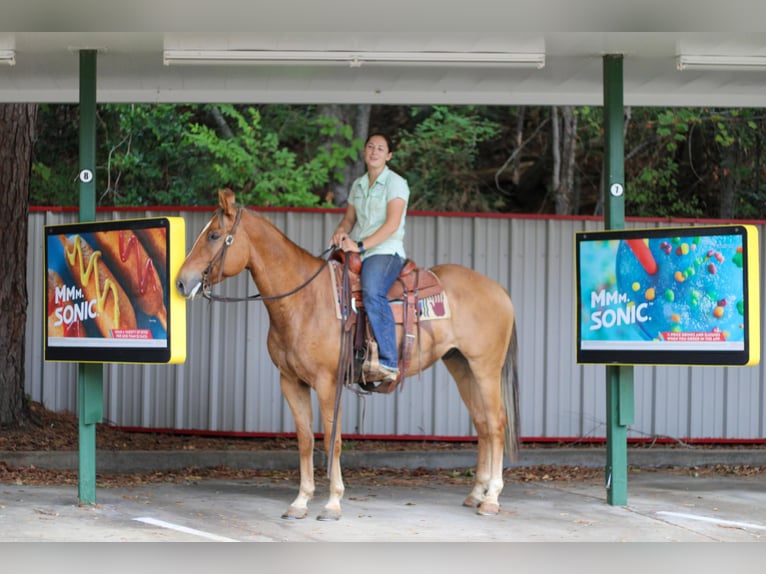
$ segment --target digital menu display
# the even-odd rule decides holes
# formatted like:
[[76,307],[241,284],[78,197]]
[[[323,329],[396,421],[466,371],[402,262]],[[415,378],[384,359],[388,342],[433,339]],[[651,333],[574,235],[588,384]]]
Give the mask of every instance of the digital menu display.
[[169,363],[182,362],[185,358],[185,300],[174,291],[172,278],[183,261],[185,248],[184,221],[180,218],[149,218],[133,220],[108,221],[51,226],[45,228],[46,321],[45,359],[50,361]]
[[726,225],[720,226],[586,232],[576,234],[577,363],[627,364],[746,365],[758,364],[760,356],[760,314],[757,228],[747,225]]

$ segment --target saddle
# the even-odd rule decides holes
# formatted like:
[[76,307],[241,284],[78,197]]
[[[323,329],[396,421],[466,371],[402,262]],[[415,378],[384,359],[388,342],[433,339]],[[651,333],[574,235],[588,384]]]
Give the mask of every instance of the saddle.
[[420,340],[420,300],[442,293],[443,289],[438,277],[430,270],[418,267],[414,261],[407,259],[397,279],[387,294],[395,322],[404,328],[399,350],[399,377],[391,383],[375,385],[374,371],[377,358],[377,346],[366,318],[362,296],[360,271],[362,263],[359,253],[336,250],[331,257],[336,278],[335,282],[338,287],[338,297],[342,304],[344,267],[347,259],[348,294],[351,300],[346,302],[352,311],[343,332],[352,332],[355,364],[354,373],[359,374],[354,377],[362,389],[369,392],[390,393],[398,386],[411,364],[413,347],[415,339]]

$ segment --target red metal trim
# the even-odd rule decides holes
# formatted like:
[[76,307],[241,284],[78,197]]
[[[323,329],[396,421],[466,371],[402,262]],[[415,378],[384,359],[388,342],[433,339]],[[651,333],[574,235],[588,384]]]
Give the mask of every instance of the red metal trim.
[[[538,214],[505,213],[456,212],[422,211],[408,211],[407,216],[424,217],[468,217],[478,219],[516,219],[562,221],[603,221],[603,217],[597,216]],[[631,222],[653,224],[659,223],[709,225],[742,224],[766,225],[766,220],[727,220],[700,218],[671,218],[629,217],[625,216],[625,222]],[[216,206],[161,206],[119,207],[97,207],[97,214],[112,211],[117,212],[173,211],[204,212],[212,211]],[[282,213],[286,212],[305,213],[335,213],[340,214],[344,212],[343,208],[281,207],[270,207],[248,206],[255,211]],[[30,206],[30,212],[75,212],[79,209],[75,206]]]
[[[112,426],[114,429],[125,432],[165,434],[219,438],[296,439],[296,433],[255,432],[233,431],[215,431],[200,429],[182,429],[135,427],[126,426]],[[660,437],[654,438],[642,437],[628,438],[628,443],[636,445],[645,444],[664,444],[717,445],[766,445],[766,438],[680,438]],[[476,443],[478,439],[474,436],[409,435],[363,434],[344,434],[343,439],[348,440],[360,440],[398,442],[458,442]],[[528,444],[560,444],[564,446],[606,444],[606,438],[596,437],[521,437],[521,442]],[[323,438],[323,433],[316,433],[317,440]]]

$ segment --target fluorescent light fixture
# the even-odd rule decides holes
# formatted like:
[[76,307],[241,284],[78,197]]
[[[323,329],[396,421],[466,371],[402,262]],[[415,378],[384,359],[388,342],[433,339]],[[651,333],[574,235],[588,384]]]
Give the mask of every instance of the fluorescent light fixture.
[[691,70],[695,69],[706,70],[766,70],[766,56],[740,55],[702,55],[682,54],[677,57],[677,66],[678,70]]
[[360,67],[367,64],[401,65],[406,64],[437,64],[457,66],[486,65],[544,68],[545,62],[545,52],[418,52],[310,51],[230,50],[164,50],[164,65],[263,64],[343,64],[352,67]]
[[0,49],[0,64],[15,65],[15,51],[6,49]]

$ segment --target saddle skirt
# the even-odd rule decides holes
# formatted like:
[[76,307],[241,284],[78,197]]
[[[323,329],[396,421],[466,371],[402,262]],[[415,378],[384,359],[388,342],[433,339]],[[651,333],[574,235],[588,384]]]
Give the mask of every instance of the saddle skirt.
[[[399,350],[399,378],[391,384],[374,387],[360,383],[365,390],[391,393],[405,375],[412,359],[412,347],[419,336],[420,321],[442,319],[450,317],[448,301],[438,277],[429,269],[419,268],[414,261],[408,259],[387,295],[396,324],[402,325],[404,331]],[[361,267],[361,258],[358,253],[338,251],[333,252],[331,259],[336,296],[335,301],[337,318],[342,319],[342,284],[345,261],[348,257],[348,274],[351,302],[352,316],[348,318],[350,328],[355,329],[354,346],[357,350],[363,346],[365,352],[375,340],[365,321],[361,332],[357,315],[364,315],[360,275]]]
[[[405,302],[408,296],[416,296],[420,303],[419,315],[422,320],[444,318],[449,316],[446,298],[434,296],[443,295],[443,288],[437,276],[430,269],[419,268],[414,261],[407,259],[397,279],[392,286],[387,295],[397,324],[401,324],[405,318],[402,309],[401,303]],[[361,259],[358,253],[335,251],[331,259],[334,269],[334,281],[339,300],[345,257],[349,257],[348,273],[355,309],[363,308],[360,271],[361,271]],[[338,307],[338,317],[342,316]],[[444,304],[440,305],[443,300]]]

